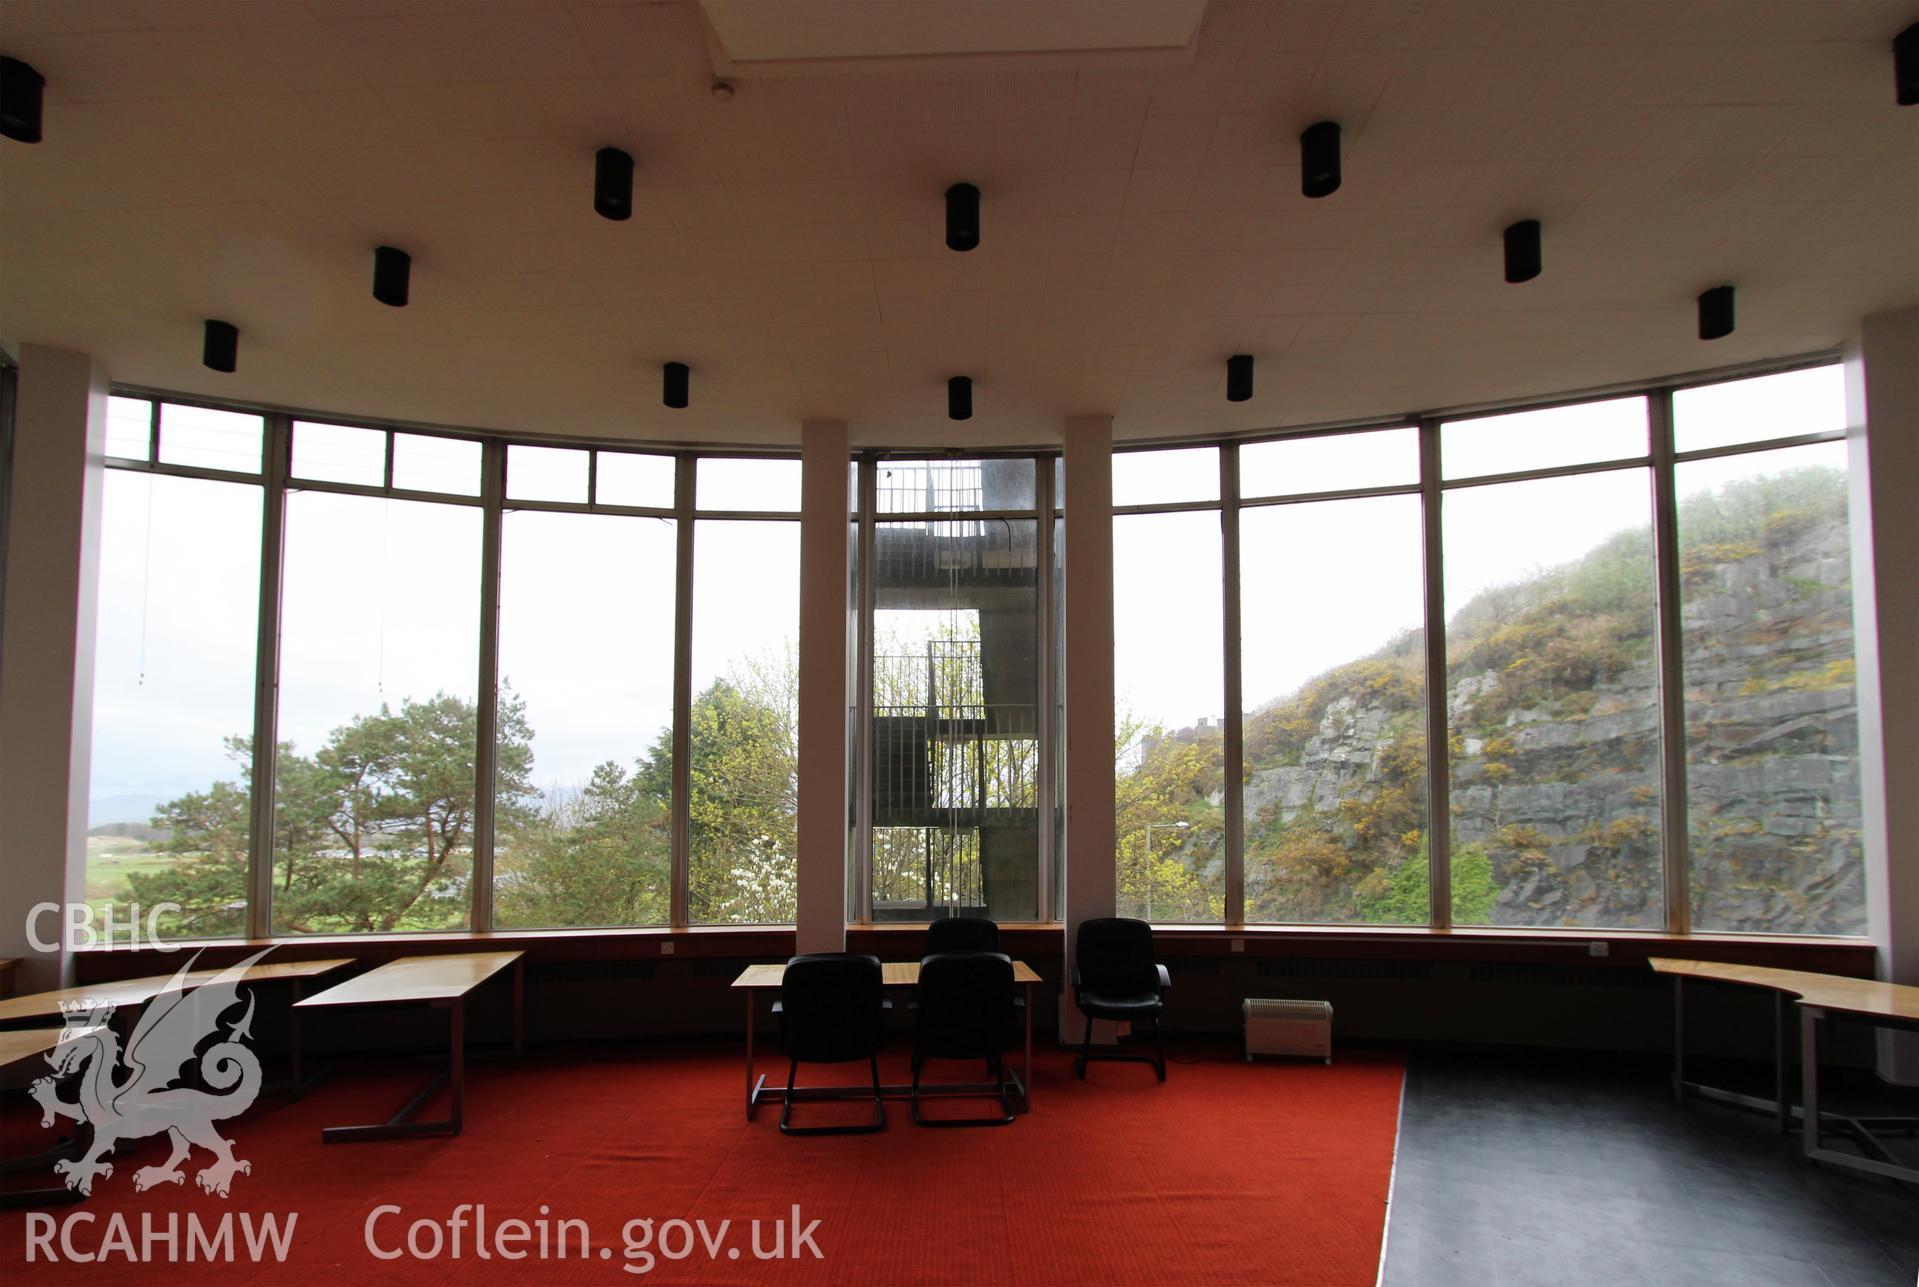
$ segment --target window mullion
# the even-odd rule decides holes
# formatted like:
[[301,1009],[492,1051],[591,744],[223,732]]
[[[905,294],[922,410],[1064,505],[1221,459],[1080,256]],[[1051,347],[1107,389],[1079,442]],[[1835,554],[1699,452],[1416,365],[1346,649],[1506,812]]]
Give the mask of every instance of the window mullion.
[[1219,448],[1222,546],[1223,676],[1223,788],[1225,859],[1224,878],[1224,922],[1234,929],[1244,924],[1244,752],[1240,575],[1241,569],[1238,444],[1228,441]]
[[482,469],[483,516],[480,594],[478,699],[476,725],[473,848],[470,928],[476,932],[491,931],[494,917],[494,864],[497,836],[497,733],[499,698],[498,656],[506,448],[502,441],[488,440],[483,448]]
[[1671,389],[1660,389],[1647,396],[1652,444],[1652,470],[1659,712],[1660,716],[1662,857],[1665,929],[1680,935],[1690,931],[1690,902],[1686,716],[1683,668],[1683,638]]
[[669,924],[676,929],[690,924],[690,853],[692,672],[696,457],[684,453],[676,458],[675,496],[676,508],[676,547],[672,753],[670,780],[671,812],[669,896]]
[[[286,484],[291,444],[291,418],[281,413],[265,416],[262,491],[262,525],[253,723],[249,767],[251,789],[245,925],[248,938],[263,939],[272,935],[273,855],[276,807],[276,768]],[[155,400],[151,433],[154,458],[158,461],[159,403]]]
[[1447,694],[1447,669],[1440,443],[1440,423],[1427,418],[1419,423],[1424,570],[1424,620],[1428,816],[1429,922],[1434,929],[1452,928],[1450,841],[1450,769]]

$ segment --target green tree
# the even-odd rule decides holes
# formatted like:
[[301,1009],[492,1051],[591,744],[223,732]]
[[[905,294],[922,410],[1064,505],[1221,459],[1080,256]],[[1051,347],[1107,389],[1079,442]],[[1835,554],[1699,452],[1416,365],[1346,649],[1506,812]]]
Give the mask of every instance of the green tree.
[[[1221,861],[1222,817],[1215,800],[1221,788],[1221,741],[1208,733],[1168,735],[1164,729],[1123,714],[1115,727],[1117,904],[1123,914],[1149,915],[1160,922],[1208,922],[1224,918],[1223,891],[1201,871]],[[1147,844],[1147,826],[1153,826],[1151,852]]]
[[[397,712],[386,706],[335,730],[310,760],[283,743],[276,758],[274,926],[278,932],[357,932],[444,928],[464,920],[471,866],[476,707],[443,692],[426,701],[405,700]],[[172,800],[156,812],[153,824],[169,833],[163,848],[178,857],[170,869],[128,877],[134,899],[146,905],[168,900],[181,904],[180,932],[211,934],[240,932],[244,925],[250,799],[250,742],[233,737],[228,748],[241,767],[240,779]],[[496,809],[511,826],[530,795],[531,735],[522,700],[508,690],[500,696]]]

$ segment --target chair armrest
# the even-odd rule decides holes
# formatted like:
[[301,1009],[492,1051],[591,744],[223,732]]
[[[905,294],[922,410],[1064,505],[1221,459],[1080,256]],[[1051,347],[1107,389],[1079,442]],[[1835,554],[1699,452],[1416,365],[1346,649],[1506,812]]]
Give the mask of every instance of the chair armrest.
[[889,999],[882,999],[881,1008],[884,1011],[889,1011],[893,1008],[892,1001]]
[[1079,988],[1082,983],[1081,973],[1077,963],[1072,967],[1071,974],[1071,985],[1075,988]]
[[783,1013],[783,1002],[779,1000],[775,1000],[772,1005],[771,1013],[778,1015]]
[[1162,990],[1171,989],[1171,980],[1169,970],[1164,964],[1156,964],[1155,968],[1158,976],[1159,986]]

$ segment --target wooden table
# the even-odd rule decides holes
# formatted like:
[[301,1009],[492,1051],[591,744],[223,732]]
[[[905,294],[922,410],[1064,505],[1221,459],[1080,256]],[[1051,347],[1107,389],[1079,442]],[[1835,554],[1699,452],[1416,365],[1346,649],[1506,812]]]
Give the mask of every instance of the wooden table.
[[[1911,1135],[1919,1124],[1919,1117],[1860,1118],[1824,1111],[1819,1107],[1819,1024],[1837,1014],[1879,1025],[1919,1029],[1919,988],[1877,981],[1751,965],[1655,957],[1648,960],[1654,970],[1673,979],[1675,1025],[1673,1083],[1675,1097],[1682,1101],[1687,1093],[1773,1113],[1782,1134],[1800,1120],[1805,1157],[1912,1182],[1919,1182],[1919,1171],[1903,1165],[1875,1138],[1875,1130],[1897,1130]],[[1684,1079],[1684,985],[1689,981],[1705,981],[1770,991],[1774,998],[1775,1093],[1771,1101]],[[1798,1004],[1803,1107],[1793,1107],[1788,1081],[1790,1026],[1786,1007]],[[1844,1128],[1871,1157],[1863,1158],[1825,1148],[1820,1135],[1825,1127]]]
[[[0,1031],[0,1069],[44,1055],[68,1036],[68,1028],[62,1027]],[[91,1139],[91,1125],[82,1121],[73,1138],[35,1155],[0,1159],[0,1175],[20,1174],[49,1167],[55,1162],[82,1152]],[[49,1187],[0,1193],[0,1209],[37,1208],[69,1204],[85,1200],[85,1195],[61,1185]],[[73,1030],[74,1038],[101,1031],[96,1027]]]
[[[784,1087],[765,1085],[765,1076],[756,1076],[755,1045],[756,1014],[760,995],[781,990],[785,964],[760,964],[746,967],[730,986],[743,992],[746,1002],[746,1118],[752,1120],[759,1102],[781,1102],[785,1096]],[[1043,980],[1025,962],[1014,960],[1014,983],[1023,989],[1025,1005],[1024,1052],[1021,1073],[1012,1076],[1022,1111],[1030,1111],[1031,1066],[1033,1039],[1033,987]],[[920,961],[882,963],[882,986],[887,989],[907,989],[918,985]],[[921,1086],[919,1092],[922,1097],[973,1095],[998,1091],[991,1083]],[[843,1093],[848,1097],[868,1098],[873,1093],[870,1086],[806,1087],[808,1098],[827,1098]],[[883,1098],[910,1098],[914,1090],[910,1084],[894,1084],[881,1087]]]
[[[387,963],[296,1004],[295,1011],[418,1004],[449,1011],[449,1067],[431,1080],[385,1123],[328,1127],[322,1129],[322,1141],[333,1142],[459,1134],[463,1127],[465,1007],[467,996],[498,974],[511,968],[513,1047],[515,1055],[523,1048],[523,952],[516,951],[403,957]],[[411,1119],[443,1084],[450,1087],[450,1116],[436,1121],[420,1122]]]
[[[79,1001],[115,1008],[125,1025],[131,1014],[174,985],[175,975],[167,974],[85,985],[0,1000],[0,1025],[63,1017],[62,1004]],[[297,1007],[309,982],[354,964],[350,957],[314,960],[263,962],[247,967],[237,977],[243,986],[283,982],[290,985],[292,1002]],[[290,1085],[292,1096],[298,1098],[311,1083],[303,1077],[302,1052],[299,1012],[295,1008],[290,1033]],[[188,971],[181,980],[181,988],[195,988],[222,975],[223,969],[211,968]]]
[[[1911,1136],[1919,1127],[1919,1120],[1911,1117],[1860,1118],[1822,1112],[1819,1106],[1819,1047],[1821,1023],[1836,1015],[1864,1021],[1874,1026],[1919,1031],[1919,987],[1833,976],[1815,976],[1821,981],[1799,995],[1804,1119],[1802,1141],[1805,1158],[1918,1184],[1919,1169],[1904,1164],[1875,1138],[1876,1130],[1895,1130]],[[1849,1132],[1870,1157],[1862,1157],[1825,1148],[1820,1137],[1823,1125],[1836,1124]]]

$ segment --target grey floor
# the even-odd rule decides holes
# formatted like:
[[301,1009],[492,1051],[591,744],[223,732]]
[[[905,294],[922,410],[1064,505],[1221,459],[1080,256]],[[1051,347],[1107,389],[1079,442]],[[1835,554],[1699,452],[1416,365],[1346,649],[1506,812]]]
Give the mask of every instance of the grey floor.
[[1769,1118],[1712,1103],[1674,1104],[1657,1063],[1491,1053],[1418,1053],[1410,1060],[1383,1272],[1384,1287],[1580,1286],[1727,1287],[1912,1287],[1919,1278],[1919,1187],[1808,1164],[1798,1154],[1798,1136],[1777,1136]]

